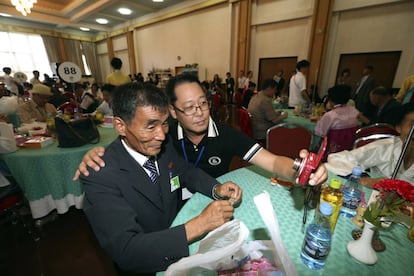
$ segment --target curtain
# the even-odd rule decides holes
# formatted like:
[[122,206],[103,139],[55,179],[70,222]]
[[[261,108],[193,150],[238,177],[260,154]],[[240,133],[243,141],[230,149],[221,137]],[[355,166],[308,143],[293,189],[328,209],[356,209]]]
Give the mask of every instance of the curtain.
[[[54,63],[61,62],[58,49],[57,39],[54,37],[43,35],[41,35],[46,51],[49,60],[52,64]],[[56,68],[51,68],[53,73],[54,71],[55,73]]]
[[101,76],[100,68],[98,64],[98,58],[97,60],[98,55],[97,53],[96,44],[92,42],[88,42],[82,41],[81,43],[83,52],[86,58],[86,61],[89,67],[93,77],[95,78],[95,82],[100,83],[102,83]]
[[81,42],[78,40],[64,39],[64,45],[68,60],[66,60],[74,63],[80,67],[83,76],[85,72],[82,60]]

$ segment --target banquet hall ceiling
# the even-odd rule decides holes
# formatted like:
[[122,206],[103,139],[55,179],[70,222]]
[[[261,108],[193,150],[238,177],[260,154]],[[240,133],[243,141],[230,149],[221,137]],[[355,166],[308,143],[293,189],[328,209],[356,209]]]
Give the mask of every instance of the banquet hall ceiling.
[[[32,9],[32,12],[25,17],[13,7],[10,0],[0,0],[0,13],[12,15],[9,17],[0,16],[0,24],[5,24],[36,28],[37,27],[51,29],[62,32],[73,30],[79,30],[80,26],[89,28],[91,33],[107,32],[112,30],[117,27],[129,22],[134,19],[156,12],[174,5],[189,1],[175,0],[164,0],[164,2],[158,3],[148,0],[38,0]],[[132,10],[132,14],[128,15],[121,15],[118,11],[119,8],[128,8]],[[101,25],[94,21],[98,18],[106,18],[109,22],[105,25]]]

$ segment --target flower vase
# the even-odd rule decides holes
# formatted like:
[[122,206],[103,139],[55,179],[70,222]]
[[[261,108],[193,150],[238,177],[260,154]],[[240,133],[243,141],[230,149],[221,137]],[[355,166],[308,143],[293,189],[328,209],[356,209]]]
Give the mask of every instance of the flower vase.
[[372,224],[366,220],[364,220],[365,224],[361,237],[357,240],[350,241],[347,246],[348,253],[356,260],[364,264],[371,265],[375,264],[377,260],[377,255],[371,244],[373,236],[375,232],[376,227]]

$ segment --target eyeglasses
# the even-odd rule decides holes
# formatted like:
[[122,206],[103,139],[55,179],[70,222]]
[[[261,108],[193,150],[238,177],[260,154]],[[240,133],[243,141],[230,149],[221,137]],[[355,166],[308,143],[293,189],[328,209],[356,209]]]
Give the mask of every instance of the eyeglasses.
[[201,111],[205,111],[207,110],[211,107],[211,103],[209,101],[205,100],[199,102],[198,105],[196,105],[185,107],[182,109],[180,109],[174,105],[173,104],[174,108],[182,113],[187,116],[191,116],[195,114],[196,114],[198,107]]

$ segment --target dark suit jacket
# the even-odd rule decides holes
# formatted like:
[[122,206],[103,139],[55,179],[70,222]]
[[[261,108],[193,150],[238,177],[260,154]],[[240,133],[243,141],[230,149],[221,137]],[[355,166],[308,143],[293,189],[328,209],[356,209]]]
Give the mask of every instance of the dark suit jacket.
[[85,190],[84,211],[100,244],[122,270],[145,273],[165,270],[172,263],[189,254],[184,225],[169,228],[181,205],[181,193],[180,188],[171,193],[170,174],[179,176],[181,187],[186,184],[190,191],[198,191],[212,198],[212,187],[219,182],[201,170],[195,168],[184,161],[178,154],[170,142],[165,142],[162,151],[158,156],[158,165],[160,173],[158,184],[152,184],[146,172],[127,152],[118,137],[107,149],[103,159],[106,165],[97,172],[91,170],[88,177],[80,176]]
[[401,103],[396,100],[396,99],[392,98],[385,104],[381,110],[377,108],[375,113],[373,117],[371,118],[370,119],[370,124],[377,123],[386,123],[390,124],[394,126],[398,123],[399,108],[401,108]]
[[372,117],[375,111],[376,107],[371,104],[370,99],[370,93],[374,88],[375,84],[375,80],[372,76],[368,76],[367,80],[365,81],[355,96],[355,104],[357,109],[364,114],[368,118]]

